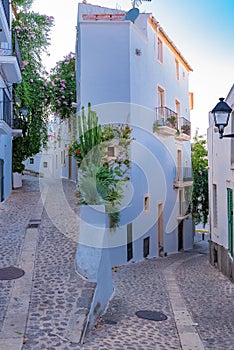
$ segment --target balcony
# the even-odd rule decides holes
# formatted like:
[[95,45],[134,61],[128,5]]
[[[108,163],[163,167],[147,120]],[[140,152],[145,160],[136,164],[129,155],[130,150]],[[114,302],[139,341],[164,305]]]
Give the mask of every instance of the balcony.
[[0,42],[7,42],[9,43],[11,39],[10,28],[10,9],[9,0],[0,0]]
[[174,188],[179,188],[183,187],[192,186],[193,181],[192,178],[192,168],[186,167],[180,167],[176,169],[176,176],[174,182]]
[[156,118],[153,125],[153,132],[156,132],[164,135],[171,136],[175,136],[178,131],[178,117],[177,113],[170,109],[166,107],[156,107]]
[[181,220],[185,218],[189,215],[190,215],[191,211],[191,203],[190,203],[186,201],[182,201],[184,202],[179,202],[179,212],[177,218],[179,220]]
[[3,93],[2,97],[3,99],[0,103],[1,112],[0,115],[0,134],[7,134],[11,132],[12,120],[11,99],[10,101],[10,99],[4,90],[3,89]]
[[178,119],[179,131],[177,136],[176,134],[176,138],[179,140],[184,141],[189,141],[191,137],[191,122],[185,118],[183,117],[179,117]]
[[5,83],[11,84],[14,83],[20,83],[22,79],[20,67],[20,57],[14,56],[12,54],[12,50],[10,49],[6,49],[0,48],[0,63],[2,70],[2,77]]

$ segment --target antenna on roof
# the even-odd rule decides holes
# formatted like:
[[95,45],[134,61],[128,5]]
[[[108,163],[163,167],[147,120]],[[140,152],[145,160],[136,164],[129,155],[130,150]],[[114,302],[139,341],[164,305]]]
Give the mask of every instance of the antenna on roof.
[[152,0],[132,0],[132,4],[133,8],[138,7],[142,4],[142,2],[146,1],[150,2]]

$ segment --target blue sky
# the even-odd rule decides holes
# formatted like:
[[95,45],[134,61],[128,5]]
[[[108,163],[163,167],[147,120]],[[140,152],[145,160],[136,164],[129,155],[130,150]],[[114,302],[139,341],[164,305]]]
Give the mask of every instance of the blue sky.
[[[218,101],[219,97],[226,97],[234,82],[234,5],[233,0],[153,0],[150,2],[143,2],[140,8],[140,12],[152,12],[155,17],[192,67],[194,71],[190,73],[190,91],[194,91],[195,107],[191,114],[192,127],[193,133],[199,127],[199,134],[205,134],[208,126],[208,113],[215,105]],[[47,67],[53,67],[57,61],[71,51],[75,52],[75,41],[76,33],[75,29],[77,18],[77,3],[82,1],[72,0],[34,0],[34,10],[55,17],[55,26],[52,34],[51,49],[51,58],[46,60]],[[126,10],[131,9],[131,0],[88,0],[89,3],[115,8],[117,7]]]

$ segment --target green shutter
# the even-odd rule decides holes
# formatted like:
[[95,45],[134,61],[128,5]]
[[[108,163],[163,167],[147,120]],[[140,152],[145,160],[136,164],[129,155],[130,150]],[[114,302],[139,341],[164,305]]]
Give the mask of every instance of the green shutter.
[[228,249],[232,257],[233,255],[233,190],[229,188],[227,188],[227,196],[228,214]]

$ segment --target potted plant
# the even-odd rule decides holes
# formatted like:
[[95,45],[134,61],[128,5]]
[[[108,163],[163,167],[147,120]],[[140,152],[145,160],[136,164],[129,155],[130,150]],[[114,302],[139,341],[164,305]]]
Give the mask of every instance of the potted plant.
[[157,132],[158,130],[159,125],[160,127],[160,123],[157,119],[155,122],[154,120],[153,127],[153,132]]
[[[78,187],[79,204],[90,205],[104,205],[106,212],[109,216],[110,228],[115,229],[118,225],[120,218],[118,208],[121,203],[123,196],[123,183],[128,180],[128,170],[130,166],[130,162],[128,152],[128,148],[132,139],[130,136],[132,129],[127,125],[106,125],[102,127],[98,122],[98,118],[95,112],[91,110],[91,106],[89,103],[88,108],[88,118],[84,113],[84,108],[82,108],[82,115],[78,117],[78,128],[79,136],[78,140],[74,140],[71,146],[69,147],[70,155],[73,155],[77,162],[79,172]],[[108,148],[114,143],[118,150],[116,157],[112,157],[108,156]]]
[[190,135],[190,125],[185,125],[187,124],[181,126],[181,128],[182,132],[188,135]]
[[166,125],[170,127],[175,128],[177,125],[177,117],[175,116],[171,116],[167,118],[166,121]]
[[22,187],[22,171],[23,171],[25,166],[22,164],[21,160],[15,157],[13,157],[12,166],[12,187],[15,188],[13,189]]

